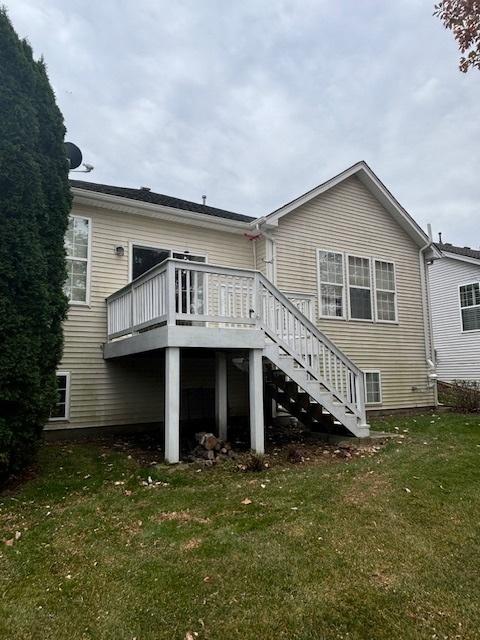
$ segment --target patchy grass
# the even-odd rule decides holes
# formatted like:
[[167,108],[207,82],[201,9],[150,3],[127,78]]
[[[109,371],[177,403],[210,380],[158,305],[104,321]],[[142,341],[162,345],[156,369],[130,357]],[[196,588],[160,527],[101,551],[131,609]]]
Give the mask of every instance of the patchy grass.
[[[324,447],[304,452],[304,463],[288,464],[287,455],[267,456],[270,468],[253,473],[239,471],[231,464],[201,470],[191,465],[149,467],[133,450],[78,444],[50,444],[42,449],[38,476],[0,496],[0,557],[0,637],[14,639],[93,639],[182,640],[189,637],[204,639],[360,639],[478,638],[480,626],[480,416],[445,415],[391,419],[373,425],[400,434],[374,454],[347,458],[322,453]],[[150,475],[154,485],[141,484]]]

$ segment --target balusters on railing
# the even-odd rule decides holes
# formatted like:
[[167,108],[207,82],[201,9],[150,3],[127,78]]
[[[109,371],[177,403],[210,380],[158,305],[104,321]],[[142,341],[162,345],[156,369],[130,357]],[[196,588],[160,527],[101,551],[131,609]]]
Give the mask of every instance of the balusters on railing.
[[[320,381],[353,411],[364,423],[365,417],[363,394],[363,373],[334,346],[298,308],[295,304],[280,292],[267,280],[261,275],[261,303],[256,306],[261,312],[261,326],[274,337],[282,348],[304,366],[309,374]],[[309,303],[309,310],[313,309]],[[296,301],[302,300],[298,297]]]

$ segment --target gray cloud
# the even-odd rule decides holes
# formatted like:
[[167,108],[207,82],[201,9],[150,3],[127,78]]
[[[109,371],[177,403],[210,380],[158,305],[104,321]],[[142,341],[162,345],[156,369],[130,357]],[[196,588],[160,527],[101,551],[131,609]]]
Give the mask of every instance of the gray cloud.
[[30,40],[36,55],[43,54],[68,128],[68,138],[81,146],[86,159],[97,167],[86,179],[128,186],[149,185],[154,190],[197,201],[207,192],[209,204],[260,216],[364,158],[422,226],[429,222],[450,241],[479,247],[479,208],[480,73],[464,75],[457,70],[458,53],[452,38],[432,15],[432,6],[424,0],[401,0],[391,4],[377,0],[329,2],[325,0],[248,0],[232,3],[216,0],[167,2],[163,0],[82,0],[9,0],[8,9],[16,30]]

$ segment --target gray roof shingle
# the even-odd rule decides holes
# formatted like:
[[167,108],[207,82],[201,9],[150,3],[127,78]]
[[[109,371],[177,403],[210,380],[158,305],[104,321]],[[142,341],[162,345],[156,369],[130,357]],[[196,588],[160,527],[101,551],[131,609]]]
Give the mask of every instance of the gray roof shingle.
[[156,204],[177,209],[240,222],[250,222],[255,219],[254,217],[225,210],[169,196],[156,193],[146,188],[135,188],[121,187],[77,180],[70,180],[71,187],[73,187],[110,195],[141,201],[147,203]]
[[435,246],[442,251],[474,258],[480,260],[480,250],[472,249],[469,247],[460,247],[453,245],[449,243],[436,243]]

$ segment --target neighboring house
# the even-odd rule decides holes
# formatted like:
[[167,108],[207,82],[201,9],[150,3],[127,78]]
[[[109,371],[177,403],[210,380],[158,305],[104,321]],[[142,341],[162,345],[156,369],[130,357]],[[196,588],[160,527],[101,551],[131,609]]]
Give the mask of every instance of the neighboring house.
[[435,401],[426,289],[425,260],[439,254],[424,233],[363,161],[332,179],[264,217],[255,218],[153,193],[148,188],[133,189],[73,181],[74,205],[66,241],[69,278],[65,287],[72,303],[65,326],[65,350],[58,378],[62,396],[46,429],[63,429],[165,423],[165,458],[174,462],[179,458],[179,423],[184,420],[206,420],[214,412],[219,433],[225,437],[227,425],[237,417],[250,415],[252,449],[264,450],[264,407],[276,401],[314,429],[339,430],[358,436],[369,435],[366,411],[430,407]]
[[438,243],[437,247],[441,252],[442,258],[433,261],[429,268],[430,291],[434,342],[437,364],[438,380],[449,382],[456,380],[480,380],[480,250],[474,250],[468,247],[458,247],[448,243]]

